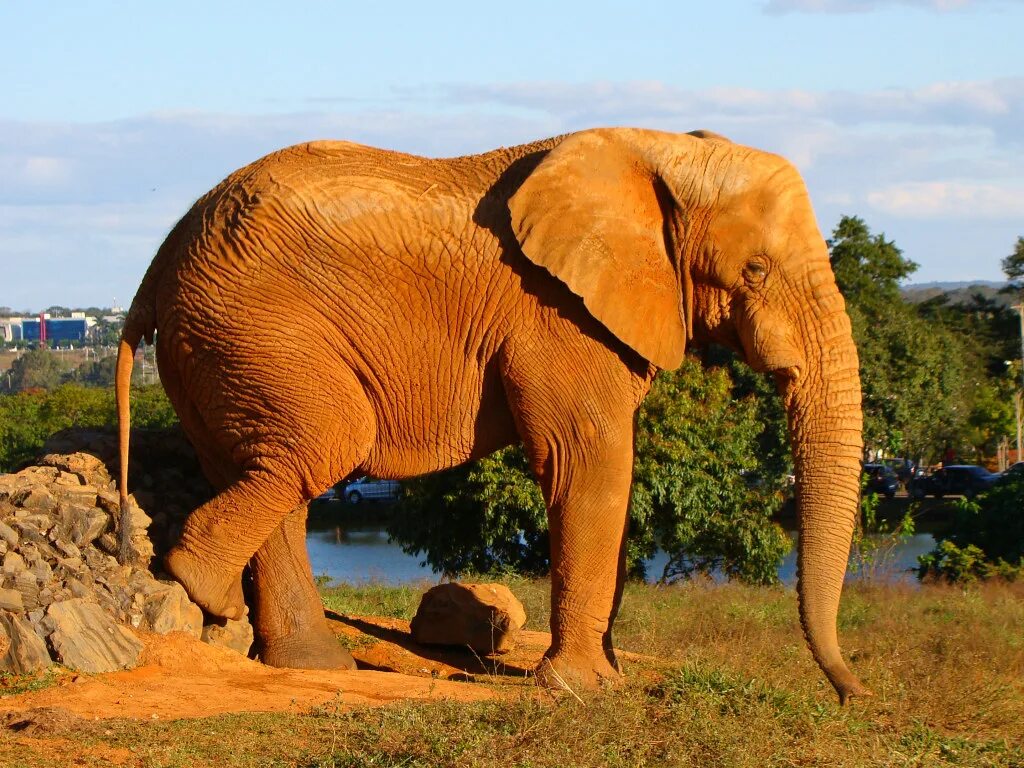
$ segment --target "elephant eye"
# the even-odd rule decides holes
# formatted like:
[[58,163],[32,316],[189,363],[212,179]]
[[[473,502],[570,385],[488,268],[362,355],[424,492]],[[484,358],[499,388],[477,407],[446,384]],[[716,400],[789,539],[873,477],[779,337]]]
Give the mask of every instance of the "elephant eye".
[[767,267],[762,261],[756,260],[752,260],[745,265],[743,271],[743,275],[746,281],[750,283],[759,283],[763,281],[767,272]]

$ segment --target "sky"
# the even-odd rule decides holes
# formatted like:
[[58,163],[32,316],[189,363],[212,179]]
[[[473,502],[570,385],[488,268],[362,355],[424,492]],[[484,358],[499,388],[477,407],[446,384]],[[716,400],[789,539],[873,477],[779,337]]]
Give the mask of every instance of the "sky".
[[791,159],[805,177],[822,231],[827,236],[842,215],[858,215],[920,266],[911,281],[1002,280],[1000,263],[1024,232],[1024,0],[719,0],[715,2],[398,2],[383,3],[178,0],[160,3],[65,0],[25,4],[0,0],[0,267],[0,306],[36,311],[51,306],[127,306],[160,242],[193,201],[233,170],[283,145],[331,137],[433,156],[461,155],[595,126],[627,125],[683,132],[703,127]]

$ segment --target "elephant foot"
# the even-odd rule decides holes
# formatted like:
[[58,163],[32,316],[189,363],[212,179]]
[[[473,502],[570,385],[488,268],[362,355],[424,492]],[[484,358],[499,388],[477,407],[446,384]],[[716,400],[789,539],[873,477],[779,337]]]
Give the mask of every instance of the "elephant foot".
[[356,670],[356,663],[349,651],[340,645],[336,636],[328,629],[321,631],[313,631],[267,640],[261,640],[259,654],[260,661],[269,666],[284,668]]
[[620,682],[623,676],[613,655],[610,660],[603,650],[593,655],[557,653],[543,658],[535,672],[538,684],[554,690],[567,690],[571,692],[581,689],[592,690]]
[[195,555],[181,545],[177,545],[169,551],[164,560],[164,567],[185,589],[190,599],[211,615],[236,620],[243,618],[248,612],[245,602],[241,580],[241,574],[233,574],[218,570]]

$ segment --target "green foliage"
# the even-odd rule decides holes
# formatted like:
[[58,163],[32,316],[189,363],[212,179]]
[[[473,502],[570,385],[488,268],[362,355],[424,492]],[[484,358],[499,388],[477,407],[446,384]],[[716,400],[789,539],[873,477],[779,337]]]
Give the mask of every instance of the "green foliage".
[[850,572],[864,578],[871,579],[884,574],[898,547],[913,535],[916,529],[914,515],[919,505],[913,504],[895,526],[878,516],[880,501],[878,494],[864,492],[868,479],[866,475],[861,475],[862,494],[860,504],[860,521],[854,532],[851,549]]
[[[782,501],[780,480],[760,459],[758,441],[764,429],[754,397],[736,398],[730,376],[724,368],[705,372],[697,362],[688,358],[677,372],[660,374],[639,415],[627,556],[630,573],[644,577],[644,562],[658,547],[670,555],[662,579],[671,580],[717,569],[735,578],[757,583],[775,583],[777,565],[789,547],[788,536],[769,518]],[[404,502],[395,510],[388,532],[410,554],[423,554],[430,565],[445,573],[512,571],[535,574],[550,569],[545,505],[521,448],[504,450],[475,463],[407,483]]]
[[39,348],[26,351],[12,362],[8,377],[4,377],[5,392],[20,392],[31,389],[48,389],[58,386],[67,374],[67,368],[62,362],[58,355],[45,348]]
[[980,296],[967,305],[952,306],[940,298],[915,307],[900,297],[898,282],[913,273],[917,265],[903,258],[895,244],[880,235],[872,235],[863,219],[845,216],[835,228],[830,244],[832,263],[840,289],[846,298],[859,354],[864,408],[864,437],[866,446],[893,455],[934,458],[947,443],[965,458],[994,453],[997,441],[1009,431],[1011,415],[1002,378],[1009,326],[1009,311]]
[[109,355],[103,358],[82,363],[74,372],[75,381],[86,386],[101,387],[114,387],[115,380],[117,355]]
[[866,312],[902,301],[899,292],[899,282],[917,270],[917,264],[904,258],[894,242],[885,240],[884,234],[872,235],[866,223],[858,217],[844,216],[833,231],[829,244],[831,264],[841,291],[848,301]]
[[1024,578],[1024,476],[1018,475],[1004,478],[992,488],[973,499],[959,499],[952,527],[939,541],[933,551],[919,558],[918,576],[922,579],[939,579],[951,582],[967,582],[997,578],[1012,580]]
[[[116,426],[116,411],[113,390],[84,387],[77,384],[64,384],[49,391],[37,390],[8,395],[0,395],[0,472],[9,472],[24,462],[36,456],[49,436],[63,429],[73,427],[102,428]],[[146,387],[137,387],[132,389],[132,425],[138,427],[165,427],[176,423],[177,418],[160,384]]]
[[422,554],[433,568],[448,574],[512,571],[527,574],[543,574],[549,569],[549,549],[545,505],[539,487],[530,473],[524,451],[518,447],[505,449],[473,463],[405,483],[402,503],[394,509],[388,527],[389,535],[411,554]]
[[770,519],[782,503],[783,477],[764,465],[758,442],[764,429],[755,397],[735,398],[733,382],[725,368],[704,369],[695,361],[688,358],[677,371],[660,374],[638,417],[629,550],[638,571],[642,564],[638,557],[652,557],[657,546],[670,556],[661,578],[668,581],[717,570],[746,582],[766,584],[775,583],[778,564],[791,545],[783,530]]
[[1002,262],[1002,268],[1007,277],[1011,282],[1011,289],[1024,296],[1024,237],[1018,236],[1014,249],[1011,254],[1004,258]]

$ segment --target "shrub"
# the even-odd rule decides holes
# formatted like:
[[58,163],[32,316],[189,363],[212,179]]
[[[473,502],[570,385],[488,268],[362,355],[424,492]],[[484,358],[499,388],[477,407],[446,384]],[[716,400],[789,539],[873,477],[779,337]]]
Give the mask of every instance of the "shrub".
[[934,579],[957,583],[998,578],[1013,580],[1024,578],[1024,476],[1004,478],[992,488],[973,499],[959,499],[951,530],[940,539],[933,551],[920,557],[918,575],[920,579]]

